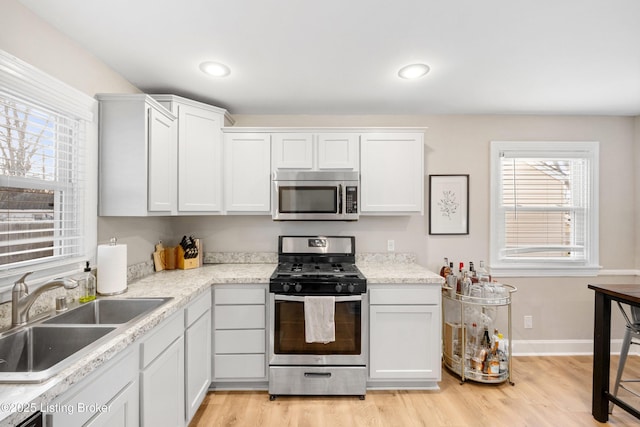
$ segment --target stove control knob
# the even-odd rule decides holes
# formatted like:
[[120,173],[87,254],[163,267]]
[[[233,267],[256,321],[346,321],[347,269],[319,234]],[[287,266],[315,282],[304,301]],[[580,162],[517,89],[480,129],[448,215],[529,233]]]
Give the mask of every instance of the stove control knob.
[[282,289],[284,292],[288,292],[290,288],[290,285],[287,283],[282,283]]
[[355,285],[353,283],[349,283],[347,288],[349,293],[353,293],[355,289]]
[[295,290],[296,292],[300,292],[302,289],[302,285],[300,283],[296,283],[295,286]]
[[335,291],[339,293],[342,291],[343,285],[341,284],[336,284],[335,287]]

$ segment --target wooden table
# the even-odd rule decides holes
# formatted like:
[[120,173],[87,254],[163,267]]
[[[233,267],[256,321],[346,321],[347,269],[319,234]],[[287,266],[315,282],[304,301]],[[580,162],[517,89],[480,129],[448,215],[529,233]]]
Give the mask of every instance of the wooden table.
[[611,301],[617,301],[627,304],[640,307],[640,285],[635,284],[616,284],[612,285],[588,285],[588,288],[595,291],[594,349],[593,362],[592,416],[599,422],[608,422],[608,407],[611,402],[640,419],[640,411],[615,397],[609,394],[610,370],[611,317]]

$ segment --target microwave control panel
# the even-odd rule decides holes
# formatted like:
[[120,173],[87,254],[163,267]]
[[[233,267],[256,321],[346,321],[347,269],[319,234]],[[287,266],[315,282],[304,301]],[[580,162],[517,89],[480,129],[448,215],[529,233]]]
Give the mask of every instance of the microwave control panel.
[[346,205],[345,214],[357,214],[358,212],[357,199],[358,201],[358,193],[357,186],[346,186]]

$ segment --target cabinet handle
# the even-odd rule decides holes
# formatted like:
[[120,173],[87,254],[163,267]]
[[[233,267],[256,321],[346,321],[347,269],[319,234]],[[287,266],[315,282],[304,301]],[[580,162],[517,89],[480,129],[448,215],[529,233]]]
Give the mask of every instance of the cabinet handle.
[[305,372],[304,375],[305,378],[329,378],[333,375],[330,373],[313,373]]

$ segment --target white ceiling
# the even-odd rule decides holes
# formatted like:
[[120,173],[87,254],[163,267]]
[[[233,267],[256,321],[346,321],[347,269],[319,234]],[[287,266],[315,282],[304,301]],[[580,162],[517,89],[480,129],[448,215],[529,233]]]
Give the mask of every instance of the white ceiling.
[[[640,115],[640,0],[207,0],[19,0],[27,7],[75,40],[146,93],[176,93],[226,108],[234,114],[565,114]],[[432,71],[417,82],[397,78],[397,69],[412,62],[427,62]],[[227,64],[233,72],[228,78],[211,78],[197,68],[202,61],[218,61]]]

